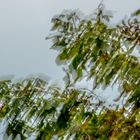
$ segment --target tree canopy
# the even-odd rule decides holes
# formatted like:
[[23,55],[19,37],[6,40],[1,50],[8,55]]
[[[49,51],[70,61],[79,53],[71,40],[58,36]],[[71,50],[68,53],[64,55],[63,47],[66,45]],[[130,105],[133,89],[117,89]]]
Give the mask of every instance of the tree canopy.
[[[26,79],[20,82],[4,81],[0,81],[0,116],[1,122],[4,126],[2,133],[4,133],[4,137],[14,139],[20,139],[25,140],[30,138],[38,140],[72,139],[79,140],[117,140],[121,139],[124,140],[128,139],[132,140],[136,140],[140,139],[140,63],[139,58],[136,54],[137,51],[139,55],[140,39],[140,23],[139,18],[140,14],[140,10],[135,11],[127,20],[123,20],[120,24],[112,26],[111,21],[112,15],[106,12],[103,5],[100,4],[94,15],[84,18],[78,11],[65,11],[51,19],[52,23],[51,35],[46,38],[48,39],[52,39],[53,44],[51,48],[57,50],[59,53],[56,62],[64,66],[66,70],[66,77],[67,79],[65,89],[62,89],[55,85],[49,85],[49,83],[39,78],[34,78]],[[121,108],[117,106],[113,108],[105,105],[103,101],[99,98],[98,93],[94,94],[97,87],[101,87],[105,88],[109,86],[113,86],[118,84],[120,96],[115,101],[119,101],[123,98],[125,101]],[[72,85],[86,77],[88,81],[90,79],[94,80],[92,89],[77,88]]]

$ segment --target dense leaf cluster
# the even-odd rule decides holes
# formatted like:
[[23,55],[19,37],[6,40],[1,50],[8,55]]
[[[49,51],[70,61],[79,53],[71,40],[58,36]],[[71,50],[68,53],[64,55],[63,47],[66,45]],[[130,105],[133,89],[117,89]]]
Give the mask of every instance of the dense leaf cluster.
[[[118,84],[121,89],[121,93],[120,94],[125,96],[129,94],[130,95],[128,99],[130,103],[133,103],[133,107],[139,108],[140,100],[140,91],[139,93],[140,87],[140,66],[139,57],[135,56],[136,49],[140,48],[139,47],[140,39],[140,23],[137,10],[127,21],[123,21],[122,24],[118,25],[114,27],[109,26],[110,16],[104,14],[102,6],[100,4],[93,20],[92,19],[84,20],[80,20],[80,17],[72,12],[71,13],[61,14],[57,18],[53,19],[53,27],[52,29],[56,31],[59,35],[55,35],[52,37],[55,41],[52,48],[56,49],[59,48],[59,55],[57,59],[61,62],[66,62],[69,66],[69,73],[71,74],[75,73],[73,78],[75,83],[80,77],[86,76],[89,80],[90,78],[94,79],[94,88],[101,86],[106,87],[110,85]],[[64,44],[60,44],[63,39]],[[68,27],[65,29],[66,25]],[[56,24],[59,22],[59,25]],[[70,25],[67,23],[71,23]]]

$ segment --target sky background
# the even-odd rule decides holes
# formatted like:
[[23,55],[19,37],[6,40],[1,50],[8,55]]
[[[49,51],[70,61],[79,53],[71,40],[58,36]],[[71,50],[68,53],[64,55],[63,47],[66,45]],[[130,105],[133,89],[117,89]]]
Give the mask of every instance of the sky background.
[[[100,0],[0,0],[0,79],[8,75],[15,75],[15,77],[25,77],[26,75],[33,74],[43,73],[47,75],[53,79],[59,79],[63,77],[63,73],[61,67],[55,64],[56,52],[49,49],[51,45],[51,41],[46,41],[45,38],[49,33],[51,26],[51,18],[56,14],[60,13],[65,9],[77,9],[81,10],[84,14],[91,14],[96,9],[100,2]],[[140,0],[104,0],[105,5],[107,10],[113,10],[114,16],[113,22],[116,23],[118,22],[127,15],[128,15],[140,7]]]

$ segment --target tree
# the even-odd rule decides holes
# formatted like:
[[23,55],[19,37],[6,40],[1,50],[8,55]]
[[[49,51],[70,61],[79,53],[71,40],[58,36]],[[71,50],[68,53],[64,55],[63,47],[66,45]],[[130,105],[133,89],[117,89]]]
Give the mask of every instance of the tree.
[[[111,15],[105,14],[104,8],[102,4],[100,4],[93,18],[84,19],[75,11],[66,11],[52,19],[53,26],[52,28],[53,34],[46,38],[51,38],[53,42],[52,48],[58,50],[59,54],[56,60],[58,64],[65,64],[66,74],[68,80],[65,89],[63,90],[56,86],[52,85],[51,86],[46,82],[38,78],[28,79],[21,82],[14,83],[11,81],[1,81],[0,85],[1,89],[1,102],[0,117],[5,123],[6,121],[5,133],[13,138],[26,139],[30,137],[39,140],[62,139],[91,140],[98,139],[121,140],[132,139],[136,140],[140,139],[140,65],[139,58],[135,54],[136,49],[140,47],[140,24],[139,17],[140,13],[139,10],[133,13],[131,17],[126,21],[123,20],[121,24],[111,27],[110,22]],[[94,91],[98,86],[106,88],[106,87],[115,85],[118,84],[121,90],[120,95],[117,100],[119,101],[121,98],[125,98],[125,103],[122,108],[116,107],[115,109],[107,107]],[[93,79],[94,81],[93,89],[78,89],[73,86],[78,80],[82,80],[83,77],[87,77],[87,79]]]

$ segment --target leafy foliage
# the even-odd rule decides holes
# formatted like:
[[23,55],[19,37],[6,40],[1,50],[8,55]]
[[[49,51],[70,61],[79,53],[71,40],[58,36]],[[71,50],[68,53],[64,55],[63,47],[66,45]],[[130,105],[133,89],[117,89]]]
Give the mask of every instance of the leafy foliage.
[[[98,8],[93,18],[84,19],[75,11],[66,11],[52,19],[53,24],[52,31],[54,34],[47,38],[53,39],[53,44],[52,48],[58,50],[59,54],[57,58],[57,62],[61,62],[68,66],[67,73],[67,77],[68,81],[65,89],[63,90],[56,86],[50,85],[46,82],[38,78],[34,78],[26,79],[20,82],[4,81],[0,81],[0,119],[3,125],[5,122],[5,128],[2,133],[13,139],[20,139],[25,140],[29,138],[40,140],[70,139],[81,140],[120,140],[118,139],[124,140],[128,139],[132,140],[136,140],[140,139],[140,65],[139,58],[135,54],[136,49],[140,47],[140,31],[139,10],[138,10],[126,21],[122,21],[122,23],[116,26],[112,27],[109,25],[111,16],[105,13],[102,3]],[[97,86],[107,87],[114,84],[118,84],[120,88],[120,95],[117,100],[124,98],[126,103],[120,108],[117,105],[114,109],[105,105],[103,100],[98,95],[94,93]],[[87,80],[92,79],[94,80],[94,85],[92,90],[86,89],[78,89],[72,86],[75,83],[83,78],[87,76]]]
[[[59,37],[54,35],[53,39],[59,38],[60,40],[56,40],[58,44],[54,43],[52,47],[53,48],[61,47],[60,52],[58,56],[59,61],[63,61],[68,62],[69,68],[69,74],[76,73],[77,77],[73,77],[75,82],[80,78],[86,73],[87,78],[89,79],[94,77],[95,88],[100,85],[106,87],[113,83],[113,85],[118,82],[123,94],[129,94],[129,102],[133,102],[137,107],[137,100],[139,105],[139,99],[133,99],[133,97],[139,98],[139,88],[140,82],[139,78],[140,74],[140,67],[139,58],[134,55],[135,51],[135,48],[138,48],[140,43],[140,22],[138,18],[135,13],[135,16],[129,18],[127,22],[123,21],[121,25],[117,25],[116,27],[110,27],[109,22],[110,16],[104,14],[104,10],[102,5],[99,5],[97,12],[96,11],[94,20],[90,19],[86,20],[78,20],[81,18],[77,15],[72,13],[66,13],[62,18],[61,14],[56,18],[52,20],[54,29],[59,35]],[[64,31],[65,24],[73,22],[73,31],[69,30],[69,26]],[[61,40],[67,42],[67,39],[72,40],[66,44],[65,43],[65,47],[58,45]],[[56,26],[56,23],[59,19],[59,26]],[[63,33],[62,35],[61,30]]]

